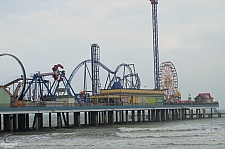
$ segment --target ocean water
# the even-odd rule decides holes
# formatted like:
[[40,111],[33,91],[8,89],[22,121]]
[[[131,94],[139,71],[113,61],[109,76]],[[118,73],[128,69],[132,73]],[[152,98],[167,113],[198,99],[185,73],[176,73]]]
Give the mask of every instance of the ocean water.
[[[182,120],[162,122],[145,122],[139,123],[119,124],[103,126],[93,127],[70,128],[56,129],[55,128],[49,129],[44,129],[40,131],[21,132],[17,132],[12,134],[12,138],[7,145],[2,138],[0,141],[0,148],[10,148],[8,147],[19,149],[72,149],[76,148],[83,149],[121,149],[119,148],[128,149],[184,149],[225,149],[225,115],[222,115],[222,118],[208,118],[204,119]],[[1,136],[5,135],[2,131]]]

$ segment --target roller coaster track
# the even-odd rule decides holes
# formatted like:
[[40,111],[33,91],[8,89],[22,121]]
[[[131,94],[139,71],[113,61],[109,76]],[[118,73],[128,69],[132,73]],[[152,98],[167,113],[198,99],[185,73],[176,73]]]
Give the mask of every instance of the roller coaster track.
[[[22,100],[23,98],[23,92],[25,91],[26,81],[26,75],[24,67],[20,60],[15,56],[11,54],[5,53],[1,54],[0,53],[0,57],[5,56],[9,56],[13,58],[17,61],[21,68],[23,75],[21,77],[22,81],[23,79],[22,86],[22,90],[18,96],[15,100],[17,101],[18,100]],[[4,85],[8,85],[10,84],[6,84]],[[18,81],[17,79],[16,81]]]
[[[124,66],[125,67],[127,68],[130,74],[128,75],[130,76],[134,76],[138,78],[137,81],[139,81],[138,83],[139,85],[139,89],[140,87],[140,79],[137,74],[135,74],[133,73],[131,68],[130,68],[129,64],[121,63],[123,64],[118,65],[116,69],[114,70],[116,71],[113,71],[107,67],[102,63],[98,61],[93,61],[94,63],[106,70],[108,72],[112,74],[116,74],[118,72],[120,68]],[[72,80],[77,71],[85,64],[87,63],[91,63],[92,61],[91,59],[88,59],[84,61],[77,65],[72,72],[68,80],[68,81],[70,84]],[[127,75],[126,77],[128,77]]]
[[125,84],[128,82],[125,83],[126,79],[129,77],[134,77],[132,76],[136,77],[136,80],[137,84],[135,84],[131,83],[131,87],[130,85],[129,88],[133,88],[140,89],[141,82],[139,77],[138,74],[128,74],[124,76],[122,80],[120,77],[117,77],[111,80],[107,88],[107,89],[111,89],[112,86],[114,82],[118,81],[119,80],[122,84],[126,83]]

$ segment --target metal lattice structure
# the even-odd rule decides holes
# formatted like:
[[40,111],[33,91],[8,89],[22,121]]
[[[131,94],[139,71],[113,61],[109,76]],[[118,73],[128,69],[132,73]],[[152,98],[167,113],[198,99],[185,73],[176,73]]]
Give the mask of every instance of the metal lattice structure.
[[162,62],[160,66],[159,77],[159,86],[161,90],[164,90],[166,97],[166,99],[170,99],[170,97],[174,95],[178,89],[178,78],[176,70],[172,62],[168,61],[166,62]]
[[[108,72],[107,78],[104,86],[103,89],[121,88],[132,89],[140,89],[140,85],[141,85],[140,79],[138,75],[135,71],[134,64],[127,64],[123,63],[117,66],[115,70],[116,71],[113,71],[100,62],[100,49],[98,44],[92,44],[91,47],[91,59],[88,59],[82,62],[75,67],[70,76],[68,80],[68,84],[71,84],[74,76],[81,67],[84,66],[84,82],[83,93],[86,94],[90,91],[93,95],[100,94],[101,84],[99,75],[100,71],[100,67],[104,69],[104,70]],[[86,77],[89,75],[91,82],[92,87],[91,91],[89,90],[87,88],[87,81]],[[123,66],[123,71],[122,76],[118,76],[118,72]],[[88,63],[92,64],[91,65],[91,72],[88,67]],[[67,90],[68,89],[69,85],[66,85]],[[127,70],[128,72],[124,71]]]
[[101,83],[100,85],[99,69],[99,65],[98,67],[97,62],[101,61],[100,60],[100,48],[98,44],[92,44],[91,47],[91,58],[92,64],[91,62],[92,68],[92,95],[95,95],[100,93]]
[[150,0],[150,1],[152,5],[152,18],[153,34],[153,46],[154,62],[154,75],[155,89],[159,89],[159,58],[158,41],[158,29],[157,12],[157,8],[158,0]]
[[[36,73],[31,76],[32,78],[23,94],[23,97],[34,102],[41,101],[56,101],[56,93],[57,91],[64,92],[64,95],[70,95],[74,96],[75,100],[77,100],[79,104],[80,103],[80,99],[78,98],[76,94],[72,88],[65,75],[65,71],[63,69],[64,67],[60,64],[56,64],[52,69],[53,72],[43,73],[39,73],[41,72]],[[49,81],[43,79],[47,76],[52,76],[54,79],[54,81],[50,88]],[[60,85],[61,81],[64,88],[60,88],[59,83]],[[61,69],[63,70],[59,70],[59,68]],[[67,84],[67,88],[66,86]]]
[[[107,80],[106,81],[104,87],[104,89],[111,89],[114,83],[116,82],[120,82],[123,88],[126,88],[140,89],[141,82],[139,77],[137,73],[135,73],[135,69],[133,64],[127,64],[123,63],[117,66],[115,70],[113,71],[110,69],[105,65],[99,61],[94,61],[95,65],[102,68],[103,69],[108,72]],[[85,66],[84,82],[84,91],[86,94],[87,90],[86,85],[87,80],[86,79],[86,75],[89,74],[89,77],[92,78],[88,68],[88,63],[92,63],[93,62],[91,59],[87,59],[89,60],[86,60],[77,65],[72,72],[68,80],[68,83],[71,84],[72,80],[79,69],[83,66]],[[117,74],[118,72],[122,67],[124,70],[124,75],[119,77]],[[128,71],[126,74],[125,69],[125,67]],[[131,67],[132,65],[133,67],[133,68]],[[89,71],[88,72],[88,73],[85,72]]]

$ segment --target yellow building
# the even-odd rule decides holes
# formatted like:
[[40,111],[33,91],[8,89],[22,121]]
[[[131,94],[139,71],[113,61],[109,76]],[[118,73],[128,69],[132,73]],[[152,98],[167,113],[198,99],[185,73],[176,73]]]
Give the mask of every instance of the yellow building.
[[156,90],[138,89],[107,89],[105,90],[101,90],[99,95],[94,96],[90,96],[93,102],[98,103],[125,103],[138,104],[142,103],[145,104],[149,103],[150,104],[163,103],[164,101],[164,92],[161,90]]

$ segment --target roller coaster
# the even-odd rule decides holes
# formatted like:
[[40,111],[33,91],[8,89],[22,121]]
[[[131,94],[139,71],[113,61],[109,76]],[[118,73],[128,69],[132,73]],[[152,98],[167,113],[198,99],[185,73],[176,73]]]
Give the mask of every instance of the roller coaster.
[[[89,95],[91,91],[93,96],[100,93],[100,89],[140,89],[141,82],[139,77],[135,70],[134,64],[130,64],[122,63],[118,65],[114,71],[108,68],[107,66],[100,62],[100,48],[98,44],[91,44],[91,59],[84,60],[75,67],[70,75],[68,81],[65,75],[65,71],[58,68],[63,69],[63,67],[61,64],[53,65],[52,72],[46,73],[42,73],[38,72],[32,75],[31,74],[31,78],[26,78],[25,70],[21,62],[16,57],[11,54],[1,54],[0,56],[6,56],[4,55],[10,56],[16,59],[20,65],[23,73],[21,76],[2,85],[7,88],[11,85],[13,85],[13,90],[11,94],[13,95],[11,98],[11,104],[16,104],[20,100],[43,101],[56,101],[56,93],[61,91],[64,95],[73,96],[79,104],[81,100],[78,92],[76,94],[71,85],[72,80],[74,79],[75,75],[82,66],[84,66],[84,77],[83,95]],[[104,88],[101,88],[101,85],[99,71],[100,73],[99,66],[108,73],[105,83]],[[92,88],[90,91],[87,87],[87,74],[89,74],[92,86]],[[43,78],[47,76],[53,76],[53,81],[52,86],[50,81]],[[119,76],[118,73],[122,68],[122,76]],[[91,64],[91,72],[90,72],[87,64]],[[62,89],[59,85],[61,81],[64,86]],[[15,84],[17,89],[14,89]]]
[[[85,66],[85,70],[89,71],[88,66],[87,68],[87,63],[93,63],[101,67],[106,71],[108,72],[108,76],[105,83],[104,89],[120,88],[124,88],[128,89],[129,88],[136,89],[140,89],[141,82],[139,77],[137,73],[135,73],[134,65],[132,64],[127,64],[123,63],[117,66],[115,70],[113,71],[107,67],[102,63],[99,61],[89,59],[87,60],[86,60],[77,65],[72,72],[68,80],[69,83],[71,83],[73,78],[78,70],[83,66]],[[119,68],[124,68],[124,74],[121,79],[121,77],[117,75],[117,72],[121,69]],[[129,72],[128,74],[125,74],[125,68],[127,68]],[[84,88],[86,88],[86,87],[84,83]],[[116,86],[117,83],[120,86]],[[84,76],[84,80],[86,77],[87,76]],[[83,91],[87,92],[87,90],[85,90]],[[132,67],[129,66],[133,66],[133,70]],[[90,75],[90,72],[89,73]],[[112,75],[114,76],[111,76]],[[85,80],[84,81],[85,83]]]
[[[85,66],[84,77],[83,76],[84,80],[83,92],[86,94],[91,91],[88,91],[86,81],[87,83],[86,77],[87,79],[87,70],[92,83],[92,95],[95,95],[100,93],[100,88],[103,89],[113,89],[117,88],[132,89],[140,89],[141,82],[139,77],[135,70],[134,64],[127,64],[123,63],[117,66],[115,70],[113,71],[107,67],[107,66],[100,62],[100,48],[98,44],[95,43],[91,45],[91,59],[88,59],[83,61],[76,66],[72,72],[68,80],[68,84],[69,83],[66,87],[66,88],[71,84],[72,80],[79,69],[83,66]],[[104,87],[105,88],[101,88],[100,78],[99,73],[99,67],[103,68],[108,74]],[[118,75],[118,71],[122,68],[123,68],[123,75],[121,76]],[[91,63],[92,72],[90,72],[87,63]],[[126,73],[126,68],[128,71],[128,73]]]

